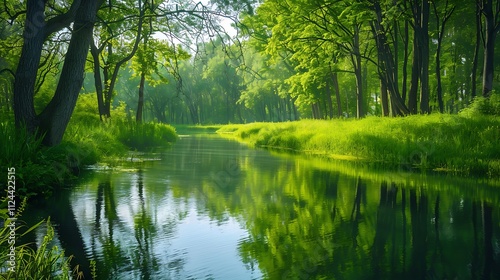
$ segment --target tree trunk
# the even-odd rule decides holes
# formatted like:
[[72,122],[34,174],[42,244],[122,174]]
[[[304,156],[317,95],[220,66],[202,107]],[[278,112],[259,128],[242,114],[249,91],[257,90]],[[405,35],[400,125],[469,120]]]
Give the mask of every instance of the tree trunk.
[[398,87],[398,82],[395,78],[395,72],[394,57],[389,46],[389,43],[386,36],[386,32],[384,27],[382,24],[384,19],[380,5],[378,1],[374,3],[373,8],[377,18],[371,22],[371,28],[376,41],[379,58],[380,62],[378,66],[379,75],[381,80],[386,86],[389,92],[394,115],[405,115],[409,113],[408,109],[401,98]]
[[104,103],[103,92],[102,79],[100,70],[100,66],[99,53],[100,51],[95,44],[93,40],[91,42],[91,54],[93,58],[94,67],[93,72],[94,70],[94,82],[96,90],[96,94],[98,105],[99,116],[101,121],[103,121],[104,109]]
[[357,114],[357,118],[363,118],[365,115],[364,108],[363,85],[362,74],[361,55],[360,51],[359,32],[359,25],[354,24],[355,28],[354,28],[353,51],[354,55],[350,55],[353,62],[355,75],[356,79],[356,98]]
[[421,74],[420,70],[421,68],[420,62],[421,54],[420,45],[421,23],[420,25],[421,20],[420,16],[421,12],[421,7],[418,0],[412,0],[412,9],[413,17],[414,21],[413,28],[412,59],[412,69],[410,87],[408,105],[409,110],[411,114],[417,114],[417,95],[419,82]]
[[478,64],[479,54],[481,39],[481,13],[479,5],[476,4],[476,32],[475,47],[473,60],[471,72],[471,96],[473,100],[476,97],[477,93],[477,70]]
[[441,51],[445,28],[446,23],[454,11],[455,7],[452,7],[449,11],[448,7],[449,3],[447,0],[445,6],[442,22],[440,19],[439,13],[435,2],[431,3],[433,4],[434,12],[436,20],[436,29],[438,38],[437,39],[437,47],[435,59],[436,64],[435,69],[437,85],[437,96],[439,109],[440,113],[444,113],[443,95],[442,91],[441,72]]
[[331,90],[330,82],[328,78],[326,80],[326,94],[328,109],[328,115],[329,119],[332,119],[333,117],[333,106]]
[[[45,21],[44,6],[42,2],[35,0],[27,0],[26,22],[31,24],[25,26],[23,47],[16,72],[14,84],[14,109],[15,123],[18,128],[24,125],[30,134],[34,134],[39,125],[34,106],[34,89],[37,76],[37,72],[41,57],[42,48],[45,38]],[[36,27],[33,23],[39,23]]]
[[419,43],[420,43],[419,49],[421,50],[421,55],[420,59],[421,63],[421,69],[420,80],[421,84],[420,89],[420,113],[426,114],[430,112],[429,103],[429,34],[428,30],[430,9],[428,0],[422,0],[421,21],[421,31]]
[[494,6],[493,0],[484,0],[483,3],[482,12],[485,18],[484,60],[483,71],[483,87],[482,94],[484,97],[488,97],[493,88],[494,64],[494,55],[496,34],[500,31],[500,22],[496,20],[500,12],[500,6],[499,2],[495,7],[495,11],[493,10]]
[[[385,81],[385,75],[386,74],[382,73],[382,69],[379,69],[380,83],[380,97],[381,101],[382,115],[385,116],[389,116],[389,101],[387,85],[387,81]],[[384,60],[382,56],[383,55],[381,51],[378,51],[378,65],[380,66],[384,65]]]
[[[103,115],[106,119],[111,117],[111,105],[114,92],[114,88],[117,80],[120,68],[134,56],[138,48],[142,34],[143,22],[144,18],[145,8],[143,8],[142,1],[138,1],[139,15],[136,38],[134,40],[134,44],[132,49],[130,53],[117,62],[113,70],[112,69],[111,77],[109,76],[110,66],[106,65],[104,68],[104,105],[102,111]],[[112,43],[107,43],[108,55],[110,58],[113,54]],[[111,1],[109,1],[110,8],[111,10]]]
[[331,72],[331,77],[333,85],[335,91],[337,110],[337,114],[339,118],[342,117],[342,110],[340,92],[338,78],[338,77],[337,73],[333,72],[332,74]]
[[409,25],[408,20],[405,20],[405,31],[404,50],[404,54],[402,74],[403,75],[402,79],[402,97],[403,103],[405,103],[406,105],[407,89],[407,83],[408,73],[407,73],[409,54]]
[[139,89],[138,94],[138,99],[136,115],[136,121],[137,123],[141,123],[143,120],[143,116],[144,98],[144,94],[145,78],[145,74],[143,71],[141,74]]
[[84,80],[84,69],[92,38],[93,24],[96,18],[97,4],[97,0],[82,1],[78,10],[73,27],[73,31],[56,91],[52,99],[40,115],[40,132],[44,133],[43,144],[50,146],[56,145],[60,143],[75,107],[78,96]]
[[439,109],[440,113],[443,113],[444,109],[443,99],[442,94],[441,71],[441,68],[440,59],[442,42],[445,22],[445,20],[444,19],[442,24],[441,24],[437,10],[435,1],[433,3],[436,20],[436,26],[438,39],[437,40],[437,46],[435,58],[435,70],[437,86],[437,91],[436,91]]
[[435,72],[436,70],[437,88],[437,96],[439,109],[440,113],[444,113],[444,106],[442,92],[441,72],[440,58],[441,44],[441,40],[438,39],[438,44],[436,52],[436,67]]
[[385,116],[389,116],[389,106],[388,93],[386,83],[384,83],[381,79],[380,83],[381,95],[381,99],[382,115]]
[[[26,125],[29,132],[33,133],[38,129],[39,136],[43,135],[42,143],[49,146],[56,145],[60,143],[75,106],[78,95],[83,83],[84,67],[92,38],[93,22],[95,22],[98,0],[74,1],[65,18],[57,22],[51,21],[45,22],[43,15],[45,7],[39,1],[31,0],[27,2],[27,23],[24,35],[24,42],[22,52],[17,70],[14,92],[14,107],[16,126]],[[40,115],[36,116],[33,102],[34,86],[44,41],[51,33],[56,32],[74,20],[73,30],[58,84],[53,97]],[[39,22],[38,26],[32,25]]]

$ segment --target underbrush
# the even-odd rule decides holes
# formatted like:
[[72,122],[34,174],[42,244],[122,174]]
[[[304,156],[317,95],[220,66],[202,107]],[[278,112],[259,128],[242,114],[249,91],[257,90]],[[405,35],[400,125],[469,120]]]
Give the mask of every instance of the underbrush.
[[[435,114],[429,115],[416,115],[399,118],[370,117],[359,120],[305,120],[283,123],[255,123],[243,125],[225,125],[217,132],[254,146],[286,149],[338,158],[346,158],[372,162],[395,166],[407,166],[411,168],[434,169],[493,177],[500,174],[500,119],[492,114],[480,114],[472,108],[485,108],[481,105],[475,105],[458,115]],[[494,108],[493,104],[488,107]]]

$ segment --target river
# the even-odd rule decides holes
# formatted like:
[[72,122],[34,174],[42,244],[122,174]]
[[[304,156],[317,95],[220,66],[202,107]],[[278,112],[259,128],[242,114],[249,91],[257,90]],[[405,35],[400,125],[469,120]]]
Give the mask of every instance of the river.
[[[497,182],[448,175],[413,173],[406,170],[388,171],[358,163],[346,163],[298,155],[283,154],[251,148],[215,135],[182,136],[173,147],[156,153],[134,154],[127,162],[116,165],[95,167],[84,176],[79,184],[27,209],[26,216],[33,221],[51,217],[57,234],[54,244],[65,249],[88,275],[91,263],[99,279],[477,279],[500,279],[500,190]],[[40,241],[45,231],[40,226],[35,236]]]

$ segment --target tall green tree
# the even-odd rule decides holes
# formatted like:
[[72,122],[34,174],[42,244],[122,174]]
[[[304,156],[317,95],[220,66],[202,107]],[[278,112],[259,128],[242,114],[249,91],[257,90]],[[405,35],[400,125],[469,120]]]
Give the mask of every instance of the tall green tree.
[[[26,23],[24,27],[22,52],[17,66],[14,85],[14,106],[15,122],[18,127],[26,126],[29,132],[33,133],[37,132],[43,136],[43,143],[50,146],[60,143],[76,103],[83,81],[84,68],[90,44],[92,40],[92,34],[93,24],[96,19],[97,8],[103,3],[97,0],[74,1],[64,13],[48,18],[46,16],[46,10],[49,3],[35,0],[27,0],[26,5]],[[53,97],[40,114],[36,114],[34,104],[35,86],[43,48],[46,41],[55,33],[69,26],[73,23],[71,36],[58,82]]]
[[500,0],[478,0],[477,3],[484,19],[484,55],[483,78],[483,83],[482,96],[488,97],[493,88],[494,71],[495,43],[497,35],[500,31]]
[[455,9],[454,5],[450,4],[449,0],[445,1],[443,9],[438,8],[438,4],[437,1],[432,2],[436,23],[437,45],[435,59],[435,69],[437,85],[437,97],[439,110],[442,114],[444,111],[443,94],[441,76],[441,56],[442,42],[444,37],[445,31],[445,26],[448,21],[453,13]]
[[[116,83],[121,67],[133,58],[138,49],[141,40],[144,20],[147,7],[143,4],[143,0],[138,2],[138,8],[135,8],[135,1],[123,2],[117,2],[108,0],[106,7],[98,12],[101,20],[96,26],[94,33],[98,43],[92,41],[91,48],[91,52],[93,59],[93,68],[98,107],[101,120],[106,119],[111,117],[111,105]],[[136,23],[130,19],[137,19]]]

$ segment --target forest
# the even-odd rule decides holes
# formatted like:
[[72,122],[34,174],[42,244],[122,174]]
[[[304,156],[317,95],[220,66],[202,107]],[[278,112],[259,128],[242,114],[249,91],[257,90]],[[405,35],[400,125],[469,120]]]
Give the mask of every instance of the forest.
[[[163,257],[152,254],[153,244],[171,245],[176,239],[155,239],[158,231],[171,238],[179,228],[189,229],[189,220],[209,223],[207,231],[237,220],[235,227],[249,235],[237,242],[238,255],[224,258],[244,262],[243,275],[263,279],[350,277],[414,276],[420,279],[434,273],[444,279],[458,274],[447,269],[446,259],[459,258],[455,251],[442,249],[456,248],[451,232],[456,233],[475,259],[460,258],[464,275],[499,276],[495,264],[500,258],[492,247],[500,241],[497,181],[487,181],[500,177],[500,43],[500,0],[188,0],[2,0],[0,6],[0,166],[7,195],[1,200],[0,278],[32,279],[104,278],[131,270],[140,279],[154,279],[161,271]],[[48,203],[63,193],[63,202],[42,208],[47,215],[20,234],[8,219],[29,219],[35,203]],[[188,260],[176,259],[165,265],[173,276],[194,279],[184,266]],[[341,162],[311,164],[299,157],[291,159],[289,153],[313,154],[313,160],[331,159]],[[42,236],[37,248],[25,242],[9,248],[14,238]],[[278,155],[236,145],[234,139],[252,146],[279,149],[286,153]],[[224,136],[185,137],[189,129],[215,131]],[[452,225],[455,213],[462,224],[473,223],[467,234]],[[76,259],[51,247],[53,238],[59,240]],[[368,167],[388,169],[375,175],[362,170]],[[425,171],[450,177],[427,180]],[[442,258],[436,267],[425,262],[431,256]],[[423,246],[431,234],[436,246],[432,249]],[[289,252],[298,264],[290,269]],[[19,259],[11,266],[10,250]],[[138,248],[126,251],[119,242]],[[391,271],[382,272],[380,268],[391,263]],[[166,207],[177,214],[164,216]],[[438,219],[449,215],[449,225]],[[68,189],[84,194],[71,196]],[[360,275],[353,265],[364,268]]]
[[[23,3],[4,0],[1,27],[1,84],[3,92],[0,104],[3,116],[14,115],[16,124],[25,123],[29,130],[51,131],[53,136],[45,135],[47,144],[59,143],[78,98],[85,99],[94,114],[102,120],[111,119],[111,108],[125,104],[128,117],[138,122],[145,121],[179,124],[243,123],[257,121],[282,121],[309,118],[323,119],[374,116],[396,116],[436,112],[456,113],[467,106],[477,96],[488,97],[498,90],[500,78],[499,66],[500,54],[495,53],[495,41],[500,29],[499,2],[495,1],[406,1],[225,1],[172,3],[168,1],[98,1],[91,7],[57,1],[27,1]],[[84,25],[86,21],[95,22],[92,26]],[[82,24],[82,28],[76,30],[74,24]]]

